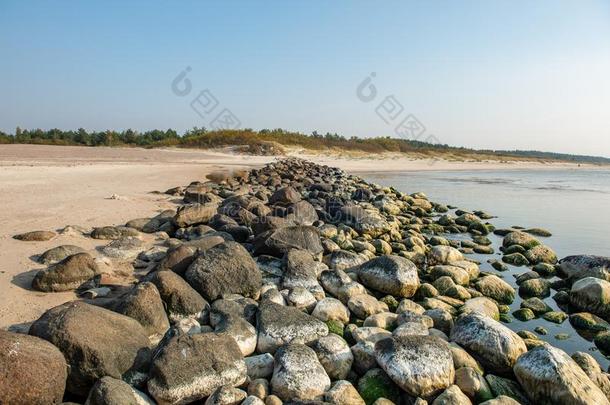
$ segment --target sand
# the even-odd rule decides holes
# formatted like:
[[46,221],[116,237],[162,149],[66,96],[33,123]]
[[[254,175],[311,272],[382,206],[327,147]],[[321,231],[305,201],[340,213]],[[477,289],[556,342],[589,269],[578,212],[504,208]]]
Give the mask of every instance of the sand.
[[[0,328],[18,325],[25,327],[49,308],[75,298],[74,293],[41,293],[30,289],[31,281],[36,272],[46,267],[34,261],[37,255],[50,248],[64,244],[78,245],[97,255],[96,247],[104,246],[104,242],[77,235],[61,235],[48,242],[22,242],[11,238],[15,234],[36,230],[58,230],[68,225],[76,225],[88,228],[98,226],[123,224],[131,219],[152,216],[163,210],[175,207],[175,197],[151,192],[161,191],[197,180],[205,180],[205,175],[212,171],[262,166],[276,158],[243,156],[220,151],[183,150],[176,149],[96,148],[31,145],[0,145]],[[461,170],[525,168],[529,169],[574,166],[574,164],[544,164],[532,162],[458,162],[419,160],[393,156],[382,159],[345,157],[334,155],[313,155],[293,150],[291,154],[354,172],[425,170]]]

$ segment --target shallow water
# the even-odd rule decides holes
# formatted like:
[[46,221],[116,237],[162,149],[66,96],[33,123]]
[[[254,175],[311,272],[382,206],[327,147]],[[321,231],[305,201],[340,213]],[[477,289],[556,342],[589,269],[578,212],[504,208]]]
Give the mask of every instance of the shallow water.
[[[360,175],[372,182],[396,188],[407,193],[422,191],[433,201],[456,206],[465,210],[482,210],[498,217],[488,221],[498,228],[516,226],[545,228],[554,234],[549,238],[536,237],[555,250],[559,258],[575,254],[590,254],[610,256],[610,170],[573,169],[549,170],[454,171],[450,172],[436,171],[392,173],[365,173]],[[536,326],[542,326],[548,330],[548,335],[539,337],[571,354],[576,351],[585,351],[593,355],[606,370],[610,364],[610,360],[602,355],[592,342],[579,335],[571,326],[568,320],[558,326],[541,318],[525,322],[514,319],[506,325],[516,331],[526,329],[532,332]],[[529,268],[510,266],[507,272],[497,272],[486,261],[491,258],[500,258],[501,237],[490,234],[496,255],[467,255],[481,262],[481,269],[499,275],[517,289],[513,275],[525,272]],[[519,308],[522,299],[517,297],[511,307],[511,312]],[[544,299],[554,310],[558,309],[554,300],[549,297]],[[557,333],[567,333],[570,337],[566,340],[555,339]],[[458,239],[457,235],[447,234],[448,238]]]

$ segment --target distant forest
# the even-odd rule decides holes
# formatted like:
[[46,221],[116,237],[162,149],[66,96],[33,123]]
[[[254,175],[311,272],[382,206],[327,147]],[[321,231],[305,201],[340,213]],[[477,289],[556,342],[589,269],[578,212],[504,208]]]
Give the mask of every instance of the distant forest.
[[[214,148],[233,146],[245,147],[245,153],[265,154],[272,150],[276,153],[283,146],[300,147],[316,151],[328,149],[343,151],[374,153],[395,152],[411,154],[415,153],[432,156],[445,155],[503,159],[512,158],[555,160],[583,163],[610,164],[610,158],[537,151],[478,150],[406,139],[385,137],[365,138],[353,137],[349,138],[336,134],[319,134],[315,131],[310,135],[279,129],[257,131],[250,129],[228,130],[208,130],[204,128],[194,128],[181,135],[174,130],[153,130],[142,132],[132,130],[118,131],[111,130],[91,132],[81,128],[75,131],[65,131],[58,129],[43,130],[39,129],[30,130],[18,128],[12,135],[0,131],[0,144],[14,143],[22,144],[71,145],[121,147],[138,147],[153,148],[157,147]],[[268,147],[275,144],[275,148]]]

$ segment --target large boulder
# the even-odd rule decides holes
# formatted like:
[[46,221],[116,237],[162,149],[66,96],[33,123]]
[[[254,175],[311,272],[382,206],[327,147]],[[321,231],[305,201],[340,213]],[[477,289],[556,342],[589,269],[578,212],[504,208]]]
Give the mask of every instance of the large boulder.
[[311,226],[297,225],[295,226],[286,226],[260,234],[255,241],[255,250],[257,254],[269,254],[275,256],[280,257],[292,249],[301,249],[309,251],[315,257],[320,256],[323,251],[318,228]]
[[185,274],[186,279],[192,287],[208,300],[212,301],[226,294],[239,294],[249,297],[256,297],[260,290],[262,279],[257,264],[243,246],[235,242],[225,242],[202,252],[189,267]]
[[452,354],[448,344],[438,337],[412,335],[408,336],[394,337],[380,340],[375,345],[375,354],[378,363],[395,383],[410,395],[414,397],[428,397],[436,394],[450,386],[453,382],[455,373]]
[[313,343],[312,348],[316,353],[320,362],[328,375],[333,380],[340,380],[345,379],[351,370],[352,365],[354,358],[349,346],[343,338],[333,333],[331,333],[326,336],[323,336]]
[[171,271],[158,271],[152,276],[151,280],[156,286],[159,292],[161,298],[166,305],[170,321],[177,321],[181,319],[190,317],[205,321],[209,313],[209,303],[196,291],[179,275]]
[[526,345],[518,335],[505,326],[489,317],[476,312],[471,313],[460,316],[457,320],[451,332],[451,340],[463,347],[481,363],[487,371],[499,373],[509,373],[518,357],[522,354],[527,351]]
[[547,246],[543,245],[536,245],[530,249],[525,252],[525,256],[531,264],[545,263],[552,264],[557,263],[557,258],[556,254],[552,249]]
[[193,225],[205,223],[207,222],[217,213],[218,205],[214,203],[206,203],[202,204],[193,204],[182,206],[177,212],[173,220],[176,226],[181,227],[187,227]]
[[209,396],[220,386],[227,385],[235,387],[244,383],[247,378],[247,368],[241,352],[234,339],[226,335],[211,333],[187,335],[172,338],[155,359],[151,368],[148,384],[148,390],[158,403],[165,404],[183,404],[193,402]]
[[527,233],[519,231],[515,231],[509,233],[505,235],[502,243],[505,248],[510,247],[508,246],[518,245],[526,249],[526,250],[534,247],[541,243],[534,237]]
[[32,282],[32,287],[37,290],[47,292],[59,292],[73,290],[92,278],[97,274],[98,268],[92,256],[87,253],[78,253],[65,258],[60,262],[52,265],[47,269],[38,272]]
[[475,286],[477,290],[487,297],[491,298],[502,304],[508,304],[512,303],[515,297],[515,290],[506,282],[497,276],[493,275],[489,275],[479,279],[476,283]]
[[327,325],[316,318],[305,313],[293,307],[289,307],[277,304],[268,300],[265,300],[260,303],[257,315],[257,325],[258,339],[257,346],[258,352],[263,353],[265,352],[274,353],[279,347],[288,343],[299,343],[308,344],[323,336],[328,335],[328,329]]
[[610,320],[610,282],[598,278],[590,277],[586,277],[575,282],[572,286],[570,293],[570,302],[577,310],[590,312],[599,316],[606,320]]
[[536,404],[606,404],[610,403],[604,394],[591,380],[572,358],[559,349],[546,344],[534,348],[519,357],[513,369],[517,379],[532,402]]
[[299,400],[320,400],[325,392],[330,388],[330,379],[312,349],[302,344],[291,343],[279,349],[275,355],[275,364],[271,383],[272,393],[284,401]]
[[114,309],[117,312],[130,317],[136,320],[142,325],[152,341],[159,341],[169,327],[169,323],[161,297],[155,285],[150,282],[142,282],[133,287],[122,299],[117,302]]
[[122,405],[126,404],[133,405],[154,405],[154,402],[145,394],[121,380],[107,376],[98,380],[94,385],[88,395],[85,405]]
[[419,286],[419,280],[417,268],[410,260],[399,256],[391,255],[385,255],[370,260],[352,269],[358,274],[359,281],[365,286],[384,293],[399,297],[412,297]]
[[57,347],[46,341],[37,337],[14,333],[0,330],[0,404],[56,404],[62,401],[66,384],[67,372],[67,365],[64,357]]
[[[610,276],[607,275],[610,271],[610,258],[608,257],[589,255],[574,255],[563,258],[559,262],[559,270],[563,276],[578,279],[591,276],[610,280]],[[607,277],[599,277],[598,274],[603,274]]]
[[359,233],[375,238],[389,231],[391,227],[389,223],[375,210],[364,210],[361,206],[353,205],[342,206],[339,212],[341,217]]
[[278,189],[269,197],[269,204],[274,205],[284,205],[284,206],[296,203],[302,200],[301,194],[296,190],[292,187],[289,186]]
[[438,245],[432,247],[428,253],[428,261],[429,265],[445,265],[450,264],[453,262],[463,261],[464,257],[460,251],[450,246]]
[[108,376],[132,382],[139,382],[144,378],[150,361],[149,339],[143,327],[134,319],[103,308],[77,301],[72,301],[53,308],[45,312],[30,328],[29,334],[47,340],[59,348],[70,366],[66,390],[80,396],[86,396],[94,382],[101,377]]

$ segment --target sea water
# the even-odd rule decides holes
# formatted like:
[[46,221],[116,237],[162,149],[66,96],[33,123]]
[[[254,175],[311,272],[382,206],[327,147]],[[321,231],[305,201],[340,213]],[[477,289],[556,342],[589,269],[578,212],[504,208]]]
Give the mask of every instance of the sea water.
[[[488,220],[497,228],[520,226],[527,228],[539,227],[551,231],[553,235],[547,238],[536,237],[543,243],[553,248],[559,258],[577,254],[589,254],[610,256],[610,170],[574,168],[566,169],[451,171],[413,171],[393,173],[360,173],[366,180],[386,186],[392,186],[405,193],[424,192],[431,201],[454,206],[468,211],[481,210],[498,217]],[[513,318],[512,322],[505,324],[514,331],[528,330],[533,332],[535,327],[542,326],[548,330],[548,334],[540,338],[564,350],[570,355],[576,351],[588,352],[598,360],[605,370],[610,364],[610,360],[597,350],[590,337],[582,336],[572,328],[568,319],[559,325],[540,318],[525,322]],[[497,272],[486,261],[491,258],[500,259],[501,237],[491,234],[495,255],[472,254],[467,256],[481,262],[481,270],[497,274],[517,289],[514,276],[528,271],[528,267],[517,267],[509,265],[509,271]],[[518,295],[511,306],[511,312],[519,308],[522,300]],[[555,310],[560,310],[552,298],[548,297],[543,300]],[[561,340],[554,337],[560,333],[569,335],[569,339]],[[455,235],[446,234],[446,238],[459,238]],[[551,296],[557,292],[551,289]]]

